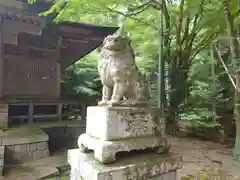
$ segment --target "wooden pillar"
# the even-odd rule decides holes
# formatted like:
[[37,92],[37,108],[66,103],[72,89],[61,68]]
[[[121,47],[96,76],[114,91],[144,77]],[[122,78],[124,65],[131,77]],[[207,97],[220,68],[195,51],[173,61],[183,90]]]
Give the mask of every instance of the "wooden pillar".
[[29,124],[33,124],[34,109],[34,105],[32,101],[30,101],[28,105],[28,122]]
[[60,97],[61,85],[60,80],[61,82],[60,74],[61,76],[61,70],[60,63],[61,57],[60,53],[61,49],[62,37],[59,37],[58,40],[57,47],[56,52],[57,50],[57,56],[56,71],[56,85],[57,97]]
[[[4,48],[3,50],[4,46],[3,37],[4,32],[3,21],[3,16],[0,16],[0,99],[3,95],[3,64],[4,58],[3,60]],[[0,129],[3,129],[8,127],[8,104],[4,103],[1,103],[0,106]]]
[[3,81],[3,63],[4,59],[3,58],[4,51],[3,47],[4,49],[3,35],[4,31],[3,24],[3,18],[4,17],[0,16],[0,97],[2,97],[3,93],[3,84],[4,86]]
[[60,85],[60,63],[56,63],[56,96],[59,97],[60,97],[61,86]]
[[80,103],[81,110],[80,108],[81,114],[81,120],[86,120],[86,105],[87,104],[83,103],[81,105]]
[[62,103],[58,103],[57,106],[57,115],[58,121],[62,121],[62,108],[63,104]]

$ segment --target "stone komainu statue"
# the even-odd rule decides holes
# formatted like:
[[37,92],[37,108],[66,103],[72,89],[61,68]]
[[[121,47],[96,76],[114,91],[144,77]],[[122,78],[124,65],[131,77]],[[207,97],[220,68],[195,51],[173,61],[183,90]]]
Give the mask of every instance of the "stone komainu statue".
[[111,35],[106,37],[103,43],[100,54],[100,58],[98,66],[98,69],[101,81],[103,85],[102,96],[102,100],[98,105],[143,105],[148,103],[149,95],[147,88],[145,84],[145,78],[140,72],[135,62],[135,57],[130,41],[128,37],[123,37],[119,35]]

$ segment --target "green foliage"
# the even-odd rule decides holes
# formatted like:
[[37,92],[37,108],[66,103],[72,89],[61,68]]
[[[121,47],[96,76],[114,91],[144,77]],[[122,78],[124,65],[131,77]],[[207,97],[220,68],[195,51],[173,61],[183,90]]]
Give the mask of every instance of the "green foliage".
[[[187,127],[188,131],[195,134],[203,136],[213,136],[217,134],[221,125],[214,119],[215,115],[213,111],[213,106],[212,108],[213,101],[218,102],[224,97],[220,90],[224,88],[220,82],[219,75],[216,71],[216,74],[212,74],[212,63],[217,63],[212,60],[206,55],[203,53],[196,57],[191,66],[189,72],[188,77],[188,81],[190,85],[189,91],[190,89],[188,100],[186,104],[182,105],[182,111],[180,114],[180,118],[181,120],[189,122],[191,126]],[[222,69],[216,69],[222,73]]]
[[[224,20],[224,16],[222,2],[217,0],[207,1],[185,0],[183,4],[167,3],[167,12],[164,11],[164,36],[162,37],[165,45],[164,49],[168,70],[165,77],[166,85],[166,91],[165,95],[168,101],[168,109],[171,110],[171,114],[173,119],[180,117],[180,119],[189,121],[201,130],[205,127],[213,128],[218,127],[217,123],[213,121],[212,103],[214,100],[219,101],[224,98],[228,98],[230,93],[223,94],[219,91],[229,89],[229,85],[226,75],[222,69],[218,67],[218,73],[212,78],[211,69],[211,59],[207,53],[208,48],[211,42],[215,41],[220,36],[225,34],[226,26]],[[122,14],[126,16],[125,27],[126,32],[130,32],[140,70],[147,75],[151,96],[152,104],[156,106],[157,82],[157,58],[160,38],[159,35],[159,13],[164,7],[156,1],[128,0],[119,1],[115,0],[68,0],[67,3],[63,0],[55,0],[52,8],[41,14],[45,16],[53,12],[59,12],[55,22],[66,20],[70,21],[85,22],[99,25],[112,26],[118,25],[118,15]],[[80,94],[85,97],[86,96],[98,97],[100,88],[99,81],[96,80],[97,74],[96,67],[98,56],[95,54],[84,58],[75,65],[70,67],[63,73],[62,78],[66,85],[67,91],[73,94]],[[239,13],[236,9],[238,1],[232,0],[230,4],[235,24],[239,23]],[[30,0],[32,4],[36,0]],[[213,87],[213,80],[215,80],[215,84]]]
[[[217,76],[211,72],[212,64],[216,62],[214,61],[209,57],[205,55],[203,55],[195,58],[194,62],[193,62],[188,75],[188,81],[189,81],[191,85],[190,89],[191,89],[189,102],[190,104],[194,103],[197,107],[198,105],[199,107],[198,102],[202,108],[203,100],[206,105],[205,107],[211,105],[213,99],[217,94],[221,88],[221,86]],[[213,84],[213,79],[215,82],[215,84]]]
[[96,53],[93,53],[89,55],[80,60],[62,72],[62,77],[61,77],[64,89],[64,93],[69,96],[74,96],[80,95],[81,98],[85,98],[87,97],[91,99],[96,98],[100,96],[100,92],[101,86],[100,81],[98,77],[97,66],[97,58],[98,58]]

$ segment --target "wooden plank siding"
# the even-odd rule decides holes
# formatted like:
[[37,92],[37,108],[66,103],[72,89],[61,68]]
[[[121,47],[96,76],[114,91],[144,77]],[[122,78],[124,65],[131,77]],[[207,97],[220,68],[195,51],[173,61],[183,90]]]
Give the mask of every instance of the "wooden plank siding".
[[4,58],[4,71],[3,96],[10,97],[17,97],[24,98],[22,97],[28,98],[26,97],[36,98],[41,97],[58,98],[59,94],[58,86],[59,82],[59,77],[55,77],[60,75],[58,71],[59,71],[58,63],[42,59],[41,61],[37,60],[31,60],[19,57],[20,56],[10,56],[10,58]]

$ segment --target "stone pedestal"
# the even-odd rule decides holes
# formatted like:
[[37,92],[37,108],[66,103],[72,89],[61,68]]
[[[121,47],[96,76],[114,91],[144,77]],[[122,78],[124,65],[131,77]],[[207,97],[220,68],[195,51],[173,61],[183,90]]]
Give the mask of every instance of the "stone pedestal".
[[149,108],[123,107],[87,107],[87,121],[86,134],[81,135],[78,140],[78,145],[82,152],[87,152],[93,149],[95,158],[102,163],[108,163],[112,162],[116,160],[116,155],[118,152],[136,150],[153,149],[160,153],[166,152],[169,148],[169,144],[167,139],[164,135],[165,124],[164,119],[159,118],[156,113],[155,113]]
[[95,160],[92,153],[85,154],[81,153],[79,149],[68,150],[68,162],[71,166],[71,180],[78,180],[82,177],[85,180],[177,180],[177,171],[182,165],[182,161],[181,156],[174,154],[168,153],[164,155],[159,155],[155,153],[151,153],[139,155],[139,154],[132,156],[123,158],[114,163],[106,165],[107,164],[102,164]]

